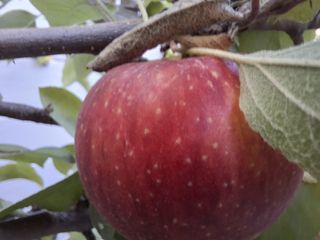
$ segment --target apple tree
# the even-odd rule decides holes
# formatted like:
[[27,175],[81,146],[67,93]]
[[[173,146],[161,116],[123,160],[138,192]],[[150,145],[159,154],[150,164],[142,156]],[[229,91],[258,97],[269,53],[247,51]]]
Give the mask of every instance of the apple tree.
[[[43,185],[34,165],[42,167],[48,159],[52,160],[57,170],[65,176],[63,180],[15,203],[0,201],[0,239],[59,239],[59,233],[69,233],[69,239],[209,239],[251,239],[264,240],[275,239],[294,240],[320,238],[320,186],[318,182],[320,171],[320,47],[316,29],[320,28],[320,0],[177,0],[114,1],[108,0],[30,0],[31,4],[44,16],[50,27],[40,29],[36,23],[37,16],[23,10],[8,11],[0,15],[0,59],[8,61],[24,57],[34,57],[41,63],[50,62],[50,55],[67,54],[61,78],[64,88],[50,86],[38,89],[43,108],[5,101],[6,92],[0,92],[5,99],[0,99],[0,116],[21,120],[59,126],[75,138],[75,144],[65,146],[30,149],[17,145],[0,143],[0,158],[10,162],[0,167],[0,181],[21,178]],[[78,82],[89,93],[83,102],[65,87]],[[150,61],[144,57],[144,52],[157,46],[161,47],[162,60]],[[106,72],[94,87],[87,78],[92,72]],[[10,4],[10,0],[1,0],[0,9]]]

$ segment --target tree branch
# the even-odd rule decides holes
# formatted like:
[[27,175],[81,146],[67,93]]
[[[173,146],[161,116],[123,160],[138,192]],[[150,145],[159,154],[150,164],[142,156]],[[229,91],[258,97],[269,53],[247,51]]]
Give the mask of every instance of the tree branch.
[[28,215],[23,217],[10,219],[0,222],[0,239],[20,240],[22,239],[27,240],[31,240],[38,239],[44,236],[65,232],[77,231],[80,232],[85,232],[92,228],[89,216],[88,209],[79,209],[66,212],[61,212],[59,213],[42,210],[35,212],[33,212]]
[[82,53],[88,53],[97,54],[107,45],[116,38],[125,32],[131,29],[139,23],[139,21],[134,21],[130,22],[126,21],[127,22],[107,23],[102,23],[91,26],[79,26],[57,27],[37,29],[38,28],[14,29],[4,29],[0,30],[0,59],[4,59],[41,56],[48,55],[59,54]]
[[53,110],[50,104],[47,108],[43,109],[37,108],[30,106],[22,104],[12,103],[0,101],[0,116],[5,116],[11,118],[22,120],[35,121],[33,122],[41,123],[57,125],[58,123],[53,120],[50,115],[50,114]]

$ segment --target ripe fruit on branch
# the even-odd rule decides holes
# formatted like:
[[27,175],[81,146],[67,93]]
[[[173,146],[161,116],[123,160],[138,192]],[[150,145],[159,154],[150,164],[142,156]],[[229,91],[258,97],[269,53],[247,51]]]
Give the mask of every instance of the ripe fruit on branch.
[[84,102],[77,125],[76,144],[77,159],[81,178],[89,198],[100,214],[129,240],[189,240],[193,239],[232,240],[246,240],[254,238],[273,222],[284,211],[298,186],[302,176],[302,170],[285,159],[280,152],[274,150],[256,133],[251,130],[239,108],[239,79],[220,59],[201,57],[174,61],[161,61],[126,64],[109,71],[92,89]]

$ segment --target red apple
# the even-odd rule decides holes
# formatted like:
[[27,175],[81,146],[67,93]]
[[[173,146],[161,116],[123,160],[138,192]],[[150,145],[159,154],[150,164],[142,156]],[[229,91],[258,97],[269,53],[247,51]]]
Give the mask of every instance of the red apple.
[[288,162],[281,153],[271,148],[258,134],[251,130],[239,108],[239,79],[221,60],[207,57],[180,60],[125,64],[110,71],[92,88],[83,104],[77,126],[76,143],[77,159],[80,175],[89,198],[102,216],[129,240],[200,240],[204,239],[221,240],[249,240],[257,236],[279,216],[287,206],[301,180],[303,171],[295,165]]

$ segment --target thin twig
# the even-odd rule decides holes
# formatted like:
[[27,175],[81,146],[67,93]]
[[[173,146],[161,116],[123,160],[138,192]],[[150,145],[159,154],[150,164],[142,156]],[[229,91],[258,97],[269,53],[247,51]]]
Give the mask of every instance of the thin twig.
[[57,125],[58,123],[51,118],[50,114],[53,110],[50,105],[47,108],[43,109],[37,108],[23,104],[12,103],[0,101],[0,116],[5,116],[11,118],[22,120],[26,120],[35,122],[40,123],[50,124]]
[[83,209],[81,210],[77,209],[66,212],[61,212],[57,213],[51,212],[45,210],[41,210],[36,212],[32,212],[27,215],[23,217],[10,219],[0,222],[0,239],[21,240],[29,240],[38,239],[44,236],[65,232],[77,231],[79,232],[86,231],[92,227],[87,209]]
[[92,26],[78,26],[56,27],[41,29],[32,28],[22,29],[0,29],[0,59],[7,59],[25,57],[31,57],[58,54],[81,53],[89,53],[96,54],[100,52],[103,48],[120,35],[136,26],[141,21],[124,21],[126,22],[108,23],[103,23]]

